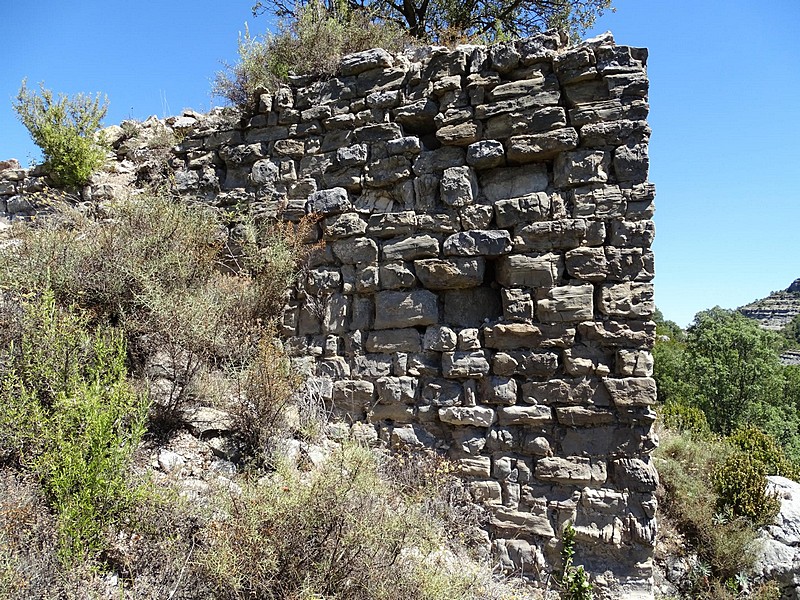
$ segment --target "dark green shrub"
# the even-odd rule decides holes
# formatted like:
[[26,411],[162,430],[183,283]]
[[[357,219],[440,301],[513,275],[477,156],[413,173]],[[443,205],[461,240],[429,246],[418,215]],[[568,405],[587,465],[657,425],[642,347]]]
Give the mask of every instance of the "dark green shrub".
[[699,440],[696,436],[663,431],[661,444],[655,454],[662,487],[659,491],[659,507],[665,515],[686,538],[691,547],[709,570],[705,578],[724,581],[747,569],[752,563],[753,553],[748,551],[748,547],[756,537],[756,530],[747,519],[727,518],[720,511],[720,500],[714,484],[714,475],[718,464],[724,463],[733,451],[730,445],[710,437]]
[[710,430],[705,415],[702,410],[696,407],[688,405],[680,401],[669,401],[662,406],[660,413],[665,426],[670,429],[679,432],[688,432],[698,436],[706,436],[710,434]]
[[60,94],[56,100],[52,91],[40,86],[40,92],[29,91],[24,79],[13,106],[19,118],[43,153],[48,174],[56,185],[67,187],[83,186],[105,161],[106,149],[104,141],[95,137],[108,108],[107,98],[102,102],[99,94],[93,98],[82,94],[70,98]]
[[752,460],[760,462],[765,466],[765,475],[777,475],[796,480],[800,477],[797,466],[790,461],[782,448],[773,437],[754,426],[742,426],[735,431],[727,438],[728,442],[749,456]]
[[720,511],[730,511],[734,516],[746,518],[758,525],[769,523],[777,513],[780,507],[780,502],[776,497],[768,494],[766,490],[766,478],[767,470],[765,464],[747,453],[737,450],[730,454],[722,463],[717,465],[713,474],[713,481],[718,498],[717,506]]

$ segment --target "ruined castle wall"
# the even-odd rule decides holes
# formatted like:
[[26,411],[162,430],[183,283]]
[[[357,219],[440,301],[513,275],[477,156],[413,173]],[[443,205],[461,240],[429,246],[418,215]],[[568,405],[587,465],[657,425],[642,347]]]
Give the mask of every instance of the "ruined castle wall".
[[[652,462],[655,389],[652,373],[653,322],[653,186],[648,182],[646,50],[615,45],[609,36],[566,49],[558,35],[544,35],[525,41],[488,47],[430,48],[399,57],[377,49],[346,57],[339,76],[322,82],[298,78],[274,94],[261,94],[257,113],[236,124],[172,122],[188,133],[172,158],[177,189],[221,207],[243,207],[257,215],[296,221],[311,213],[321,216],[314,237],[324,240],[287,307],[282,325],[287,348],[297,364],[318,380],[324,397],[361,438],[396,448],[435,447],[452,458],[477,499],[491,507],[490,531],[495,552],[506,567],[533,575],[557,568],[560,530],[570,520],[577,531],[577,558],[617,597],[646,597],[651,593],[657,478]],[[1,181],[3,209],[19,204],[22,182]]]

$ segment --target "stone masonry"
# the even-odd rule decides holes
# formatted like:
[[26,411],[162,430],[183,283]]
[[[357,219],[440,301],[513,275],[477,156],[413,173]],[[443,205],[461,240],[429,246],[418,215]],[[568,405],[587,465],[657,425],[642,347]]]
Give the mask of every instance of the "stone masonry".
[[[311,213],[319,218],[313,241],[323,241],[287,305],[282,325],[286,346],[295,363],[314,379],[337,415],[364,439],[397,449],[436,448],[454,460],[476,500],[489,506],[492,546],[502,566],[539,580],[559,565],[560,531],[568,520],[577,530],[576,564],[584,564],[606,598],[651,598],[657,475],[649,455],[654,448],[653,321],[653,185],[648,183],[646,50],[616,45],[608,34],[569,49],[558,34],[548,33],[523,41],[486,47],[425,48],[397,56],[378,49],[345,57],[338,77],[319,82],[299,77],[273,94],[261,93],[256,113],[231,126],[182,116],[185,138],[173,151],[174,184],[181,193],[221,207],[245,207],[255,215],[297,222]],[[20,170],[0,173],[0,201],[8,217],[27,209]]]

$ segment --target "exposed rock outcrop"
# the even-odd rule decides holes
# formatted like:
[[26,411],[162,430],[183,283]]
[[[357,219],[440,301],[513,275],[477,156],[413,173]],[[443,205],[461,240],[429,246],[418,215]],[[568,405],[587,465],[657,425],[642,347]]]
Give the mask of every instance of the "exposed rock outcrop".
[[738,309],[744,316],[758,321],[763,328],[776,331],[785,327],[796,315],[800,314],[800,278],[792,283],[787,289],[773,292],[765,298],[757,300]]

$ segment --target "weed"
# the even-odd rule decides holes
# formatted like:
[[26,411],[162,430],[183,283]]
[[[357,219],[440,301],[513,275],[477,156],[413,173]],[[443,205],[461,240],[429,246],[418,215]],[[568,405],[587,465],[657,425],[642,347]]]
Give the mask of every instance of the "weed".
[[239,63],[227,66],[216,75],[212,92],[242,109],[253,106],[257,91],[274,90],[292,74],[303,75],[330,76],[335,73],[343,56],[358,51],[379,47],[392,51],[400,50],[408,44],[408,37],[399,27],[387,22],[376,22],[367,10],[350,10],[345,7],[337,12],[329,12],[321,1],[315,0],[298,8],[296,16],[287,24],[279,22],[277,34],[260,39],[251,36],[248,29],[239,38],[238,45]]
[[289,407],[293,405],[293,396],[301,384],[298,374],[294,372],[288,359],[283,353],[278,341],[269,333],[260,340],[256,355],[236,377],[238,383],[237,398],[231,409],[234,416],[234,422],[243,455],[251,458],[255,467],[260,467],[270,462],[275,441],[288,432],[289,425],[287,421]]
[[376,458],[368,449],[346,444],[331,455],[320,469],[306,477],[284,465],[272,476],[249,488],[239,497],[231,498],[225,510],[228,516],[211,527],[209,544],[202,558],[220,598],[258,597],[266,599],[277,598],[345,597],[351,599],[470,598],[473,581],[470,577],[458,577],[433,558],[442,541],[434,527],[414,506],[393,490],[379,474]]
[[588,575],[582,565],[574,566],[575,542],[575,530],[569,522],[567,522],[562,533],[562,545],[561,556],[563,563],[563,571],[560,580],[560,584],[562,588],[562,597],[566,600],[590,600],[594,597],[593,592],[593,585],[589,582]]
[[57,308],[52,292],[24,303],[25,316],[20,351],[10,350],[3,371],[2,404],[12,407],[11,416],[16,422],[3,423],[10,429],[4,454],[17,453],[17,463],[36,472],[57,515],[61,555],[67,564],[101,550],[103,532],[131,501],[133,493],[125,478],[130,458],[143,432],[148,405],[145,399],[134,392],[126,378],[126,348],[120,333],[111,329],[89,334],[82,314]]
[[0,287],[18,296],[51,288],[59,305],[77,304],[89,314],[93,324],[112,323],[124,331],[136,372],[144,376],[146,365],[158,364],[158,378],[169,383],[155,399],[160,423],[176,422],[199,376],[209,363],[224,362],[240,368],[255,355],[267,323],[283,311],[285,290],[294,279],[299,263],[308,250],[303,241],[315,224],[312,218],[293,224],[273,226],[245,221],[240,239],[229,238],[225,220],[207,206],[178,203],[159,190],[152,190],[106,206],[100,220],[59,205],[52,217],[35,226],[22,226],[16,231],[19,243],[0,252]]

